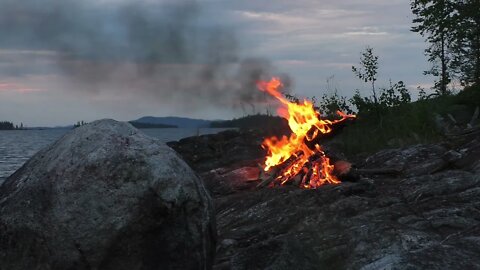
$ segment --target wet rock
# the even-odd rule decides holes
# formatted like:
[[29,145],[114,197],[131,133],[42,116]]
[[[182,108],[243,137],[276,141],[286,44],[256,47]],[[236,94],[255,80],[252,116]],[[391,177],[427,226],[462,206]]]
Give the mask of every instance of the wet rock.
[[109,120],[100,120],[74,130],[49,147],[39,152],[18,171],[6,180],[0,189],[0,269],[207,269],[211,267],[215,250],[215,223],[212,203],[202,183],[190,168],[167,146],[143,134],[128,124]]

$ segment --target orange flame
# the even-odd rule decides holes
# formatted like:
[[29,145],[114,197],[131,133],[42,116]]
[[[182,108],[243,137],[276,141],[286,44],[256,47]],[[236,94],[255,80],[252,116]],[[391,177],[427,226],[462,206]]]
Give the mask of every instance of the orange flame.
[[[310,149],[305,142],[312,141],[322,134],[326,134],[332,132],[332,125],[357,116],[349,115],[339,111],[337,112],[341,119],[337,120],[326,120],[320,119],[320,113],[316,111],[312,102],[305,100],[299,104],[288,101],[279,90],[284,86],[279,78],[274,77],[269,82],[261,81],[256,84],[260,90],[266,92],[281,102],[282,106],[278,111],[279,115],[287,120],[292,133],[289,137],[284,136],[281,138],[273,137],[265,139],[262,146],[268,151],[266,157],[264,170],[268,172],[273,167],[287,162],[286,167],[282,169],[276,180],[282,184],[292,180],[298,181],[301,187],[306,188],[316,188],[327,183],[336,184],[341,183],[332,173],[335,167],[330,164],[330,160],[325,154],[320,145],[315,144],[315,149]],[[305,166],[313,157],[315,160],[307,170]],[[297,178],[300,174],[304,169],[302,179]]]

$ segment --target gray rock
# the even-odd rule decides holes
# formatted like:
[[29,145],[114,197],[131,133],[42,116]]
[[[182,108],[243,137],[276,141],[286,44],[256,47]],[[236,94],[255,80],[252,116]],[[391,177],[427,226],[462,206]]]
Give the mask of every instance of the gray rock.
[[343,183],[337,186],[326,186],[316,190],[303,190],[293,187],[249,191],[216,198],[217,218],[220,239],[235,239],[236,245],[219,250],[215,269],[438,269],[480,269],[480,213],[478,199],[480,188],[480,175],[459,171],[446,171],[430,175],[409,177],[405,179],[389,178],[376,179],[373,186],[365,187],[360,183]]
[[[359,168],[399,168],[404,174],[400,176],[378,175],[352,182],[345,182],[335,186],[324,186],[316,190],[303,190],[293,186],[277,188],[255,189],[257,183],[248,181],[249,171],[253,171],[250,165],[240,169],[232,164],[201,174],[207,186],[215,195],[219,241],[219,245],[214,269],[366,269],[480,269],[480,182],[478,149],[480,144],[478,140],[453,150],[446,145],[416,145],[399,149],[384,150],[367,158]],[[198,168],[205,168],[212,165],[209,160],[196,163]],[[212,139],[217,144],[222,143]]]
[[448,162],[441,158],[447,153],[448,149],[440,145],[424,145],[420,144],[400,149],[391,149],[383,150],[367,158],[362,166],[366,168],[389,168],[402,170],[407,175],[417,175],[433,173],[443,168]]
[[202,183],[191,169],[167,146],[143,134],[129,124],[108,120],[100,120],[74,130],[49,147],[39,152],[18,171],[8,178],[0,188],[0,269],[208,269],[212,266],[215,249],[215,222],[211,200]]

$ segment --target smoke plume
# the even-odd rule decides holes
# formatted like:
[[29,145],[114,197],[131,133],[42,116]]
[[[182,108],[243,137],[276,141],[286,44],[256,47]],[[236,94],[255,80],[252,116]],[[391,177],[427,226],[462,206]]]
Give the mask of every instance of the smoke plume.
[[[180,102],[191,110],[207,105],[239,107],[250,106],[254,112],[255,107],[267,101],[265,95],[256,89],[256,81],[279,73],[268,60],[264,59],[242,57],[234,30],[205,18],[202,8],[196,0],[137,1],[107,0],[102,1],[86,0],[82,1],[74,0],[0,0],[0,49],[8,49],[51,52],[58,72],[68,77],[73,89],[81,89],[87,94],[97,94],[103,91],[115,91],[119,94],[132,91],[147,98],[155,98]],[[289,83],[288,75],[283,75],[284,79]]]

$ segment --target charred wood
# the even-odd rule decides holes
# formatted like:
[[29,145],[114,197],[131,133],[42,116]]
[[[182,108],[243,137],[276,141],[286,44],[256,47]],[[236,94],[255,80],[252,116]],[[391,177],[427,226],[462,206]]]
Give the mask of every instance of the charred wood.
[[[319,133],[314,139],[310,141],[306,139],[304,141],[307,146],[311,149],[314,150],[316,144],[320,144],[325,141],[329,140],[340,134],[343,130],[346,127],[354,122],[355,118],[351,119],[348,119],[342,122],[336,123],[331,125],[332,129],[333,130],[329,133],[323,134]],[[307,134],[312,135],[316,129],[316,127],[313,127]]]

